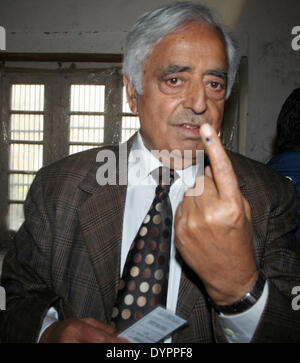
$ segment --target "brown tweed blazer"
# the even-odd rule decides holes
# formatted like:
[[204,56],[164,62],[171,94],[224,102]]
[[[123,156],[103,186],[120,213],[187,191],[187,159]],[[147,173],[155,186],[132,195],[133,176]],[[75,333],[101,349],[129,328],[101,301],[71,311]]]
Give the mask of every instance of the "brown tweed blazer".
[[[93,317],[105,323],[109,323],[119,283],[120,249],[126,186],[99,186],[96,181],[96,172],[100,165],[96,160],[97,148],[65,158],[40,170],[30,190],[25,206],[26,219],[16,236],[14,244],[5,258],[1,283],[7,291],[7,311],[2,312],[0,324],[0,342],[36,342],[44,317],[50,306],[55,306],[62,320],[71,317]],[[251,205],[254,234],[254,242],[257,264],[269,280],[270,292],[266,307],[252,342],[300,342],[300,312],[292,309],[292,288],[300,285],[300,252],[293,232],[297,226],[297,201],[294,185],[271,169],[259,163],[230,152],[229,155],[238,178],[240,189]],[[181,280],[177,309],[177,313],[188,320],[188,325],[173,335],[173,341],[183,343],[226,342],[218,323],[217,314],[211,310],[205,297],[205,292],[201,282],[185,264]],[[118,155],[118,147],[108,147],[114,151]],[[126,165],[128,159],[122,159],[120,165]]]

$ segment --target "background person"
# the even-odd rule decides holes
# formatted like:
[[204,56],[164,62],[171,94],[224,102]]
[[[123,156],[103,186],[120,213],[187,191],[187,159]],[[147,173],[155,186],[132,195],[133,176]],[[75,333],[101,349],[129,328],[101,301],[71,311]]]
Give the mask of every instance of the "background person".
[[[296,184],[298,195],[298,213],[300,219],[300,88],[296,88],[288,97],[283,105],[277,120],[277,130],[276,149],[277,155],[270,160],[267,165],[273,168],[291,180]],[[300,242],[300,226],[296,233],[298,241]]]

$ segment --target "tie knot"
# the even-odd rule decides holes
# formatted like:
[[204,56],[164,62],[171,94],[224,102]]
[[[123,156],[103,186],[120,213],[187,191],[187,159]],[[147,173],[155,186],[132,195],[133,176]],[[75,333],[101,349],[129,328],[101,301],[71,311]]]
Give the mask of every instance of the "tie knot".
[[157,184],[163,187],[167,187],[168,190],[177,178],[178,176],[174,169],[170,169],[166,167],[159,167],[151,172],[152,177],[153,177]]

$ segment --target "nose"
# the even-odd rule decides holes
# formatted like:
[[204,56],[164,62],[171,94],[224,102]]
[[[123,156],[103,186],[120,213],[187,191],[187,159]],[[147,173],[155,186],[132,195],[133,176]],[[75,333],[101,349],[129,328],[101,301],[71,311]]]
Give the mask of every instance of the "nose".
[[196,114],[202,114],[206,112],[207,108],[207,97],[205,91],[204,85],[200,82],[199,83],[195,83],[188,88],[185,95],[184,94],[184,99],[183,106],[186,108],[190,109]]

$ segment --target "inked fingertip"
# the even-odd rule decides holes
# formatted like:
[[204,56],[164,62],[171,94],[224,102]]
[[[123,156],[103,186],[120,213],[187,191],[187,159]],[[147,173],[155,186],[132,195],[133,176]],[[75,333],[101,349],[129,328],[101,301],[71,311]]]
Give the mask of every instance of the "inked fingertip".
[[212,130],[211,126],[208,123],[204,123],[201,127],[200,132],[201,130],[202,134],[207,138],[210,138],[212,135]]

